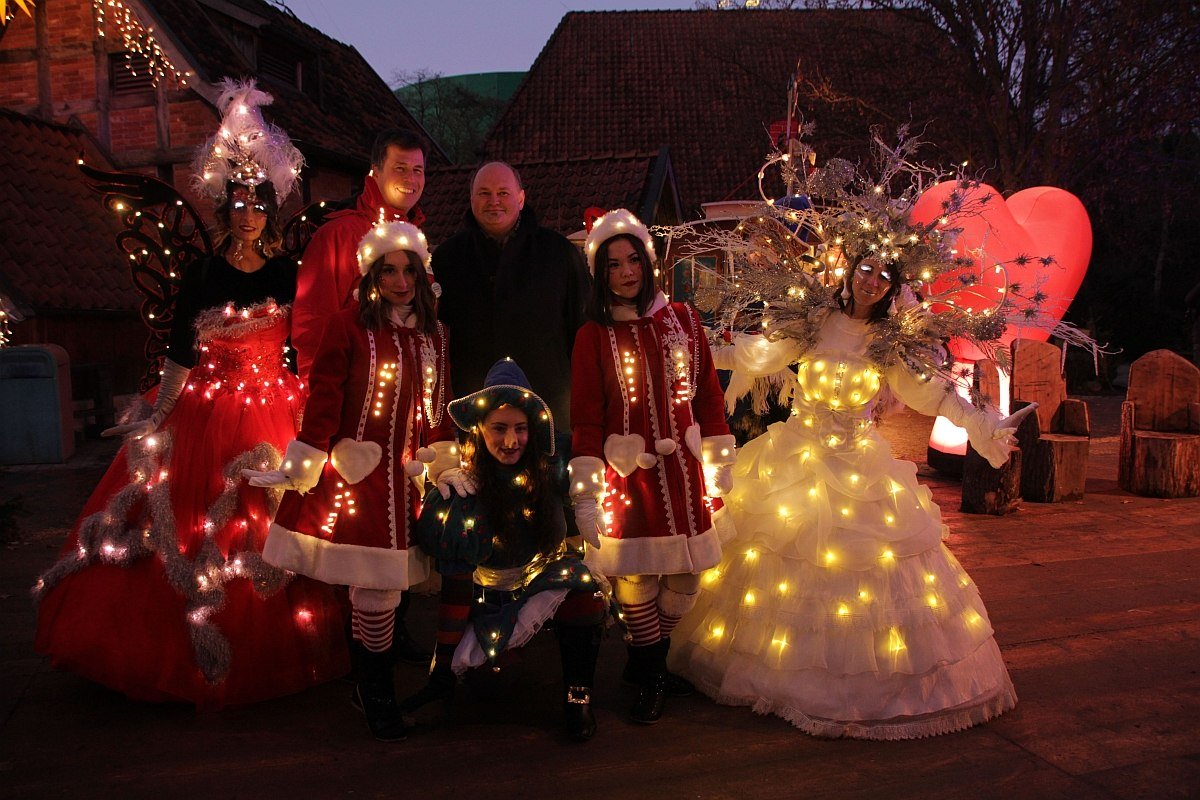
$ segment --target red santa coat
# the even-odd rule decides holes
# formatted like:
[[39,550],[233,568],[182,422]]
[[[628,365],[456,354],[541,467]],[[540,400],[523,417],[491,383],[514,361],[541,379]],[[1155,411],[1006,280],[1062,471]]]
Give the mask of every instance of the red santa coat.
[[[335,454],[325,466],[317,485],[308,495],[289,490],[281,501],[263,555],[270,563],[325,582],[385,590],[402,590],[428,577],[428,561],[409,538],[420,509],[421,493],[405,471],[405,464],[415,460],[417,447],[453,439],[453,427],[445,406],[450,399],[445,329],[440,323],[434,336],[389,323],[381,332],[363,329],[354,310],[339,312],[329,319],[310,374],[311,390],[297,439],[314,448]],[[383,452],[378,462],[359,482],[347,465],[366,449],[360,442],[375,442]],[[340,452],[347,458],[339,463],[345,476],[333,466]]]
[[310,373],[326,320],[339,311],[358,306],[352,295],[361,278],[356,256],[359,242],[377,221],[405,220],[419,226],[424,222],[424,214],[415,206],[407,215],[386,203],[374,178],[368,174],[354,208],[332,212],[313,236],[305,250],[298,269],[295,299],[293,303],[291,342],[297,353],[298,374],[303,382],[309,383]]
[[720,563],[720,543],[715,525],[724,512],[706,494],[700,452],[700,438],[728,434],[721,391],[710,351],[697,312],[685,303],[668,303],[661,294],[643,318],[604,326],[589,321],[578,331],[572,358],[573,457],[594,456],[606,461],[607,494],[604,505],[609,530],[599,549],[589,549],[586,562],[606,575],[698,573]]

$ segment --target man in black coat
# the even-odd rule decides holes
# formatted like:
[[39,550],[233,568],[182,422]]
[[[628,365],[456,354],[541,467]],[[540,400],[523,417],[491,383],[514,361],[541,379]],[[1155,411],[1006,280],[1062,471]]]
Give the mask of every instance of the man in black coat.
[[539,225],[533,211],[525,206],[525,194],[516,170],[502,162],[490,162],[479,168],[471,179],[471,207],[462,229],[434,251],[432,266],[443,293],[439,301],[439,317],[448,327],[453,390],[458,397],[482,389],[487,371],[495,361],[508,355],[521,365],[535,391],[550,405],[556,429],[570,435],[570,360],[576,332],[583,321],[583,309],[590,282],[580,251],[563,236]]

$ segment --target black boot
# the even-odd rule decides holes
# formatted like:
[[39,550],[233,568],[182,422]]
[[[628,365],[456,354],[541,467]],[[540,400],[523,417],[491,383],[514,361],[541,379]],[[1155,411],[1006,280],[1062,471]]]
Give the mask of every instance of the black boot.
[[403,713],[410,714],[427,705],[441,701],[449,701],[452,697],[458,679],[448,666],[435,664],[426,685],[413,694],[401,701],[399,707]]
[[[639,686],[643,683],[642,663],[634,655],[634,646],[627,646],[628,658],[621,677],[623,683],[632,686]],[[670,697],[685,697],[694,694],[696,688],[689,680],[668,670],[666,681],[666,694]],[[670,639],[666,637],[667,646],[668,652]]]
[[393,639],[389,653],[395,663],[404,663],[418,665],[428,665],[433,656],[433,652],[420,646],[409,633],[405,621],[405,617],[410,604],[410,592],[404,592],[394,618]]
[[650,645],[631,647],[631,654],[642,677],[637,696],[630,713],[631,719],[635,722],[643,724],[655,724],[661,717],[664,710],[667,684],[666,655],[668,644],[667,640],[660,640]]
[[354,704],[365,713],[371,734],[379,741],[388,742],[403,741],[406,737],[407,731],[396,702],[391,659],[386,652],[375,653],[368,650],[359,641],[351,641],[351,652],[356,683],[354,693]]
[[564,728],[568,738],[577,741],[589,741],[595,734],[597,726],[590,702],[602,631],[602,625],[571,626],[562,624],[555,629],[559,640],[565,690],[564,707]]

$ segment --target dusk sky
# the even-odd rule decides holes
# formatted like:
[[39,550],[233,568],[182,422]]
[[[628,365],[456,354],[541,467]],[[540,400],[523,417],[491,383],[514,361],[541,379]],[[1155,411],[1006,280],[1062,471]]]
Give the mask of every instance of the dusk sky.
[[389,85],[395,85],[398,72],[422,70],[445,75],[499,71],[527,71],[564,15],[570,11],[588,11],[638,9],[691,9],[695,0],[424,0],[285,0],[296,16],[333,38],[355,47]]

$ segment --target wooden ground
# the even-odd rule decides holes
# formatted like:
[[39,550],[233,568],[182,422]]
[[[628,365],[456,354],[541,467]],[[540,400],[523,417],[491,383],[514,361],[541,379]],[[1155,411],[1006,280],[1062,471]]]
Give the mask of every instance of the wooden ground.
[[[594,742],[569,745],[558,739],[557,649],[551,636],[538,637],[492,701],[463,693],[434,729],[394,746],[375,743],[350,705],[348,684],[333,683],[290,698],[200,716],[187,708],[137,705],[69,674],[53,671],[31,651],[34,616],[26,592],[35,574],[49,564],[76,511],[112,452],[99,445],[86,448],[73,466],[0,473],[0,497],[23,491],[27,510],[0,559],[0,797],[189,797],[616,798],[1175,798],[1200,797],[1200,499],[1137,498],[1116,490],[1116,442],[1110,435],[1093,442],[1087,494],[1081,503],[1024,506],[1007,518],[959,514],[958,485],[922,469],[952,530],[949,546],[980,587],[1019,696],[1017,708],[995,721],[959,734],[906,742],[822,741],[803,735],[779,719],[716,705],[699,696],[674,701],[660,725],[640,728],[623,720],[631,697],[617,679],[625,657],[621,641],[605,640],[595,697],[600,729]],[[898,452],[923,461],[923,423],[912,416],[889,426]],[[418,635],[432,638],[435,600],[422,596],[409,614]],[[396,680],[402,694],[424,682],[420,668],[399,667]]]

